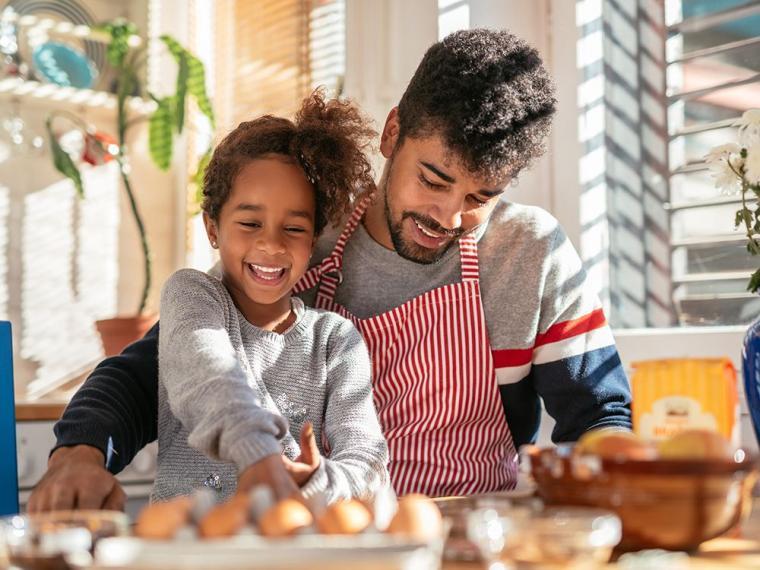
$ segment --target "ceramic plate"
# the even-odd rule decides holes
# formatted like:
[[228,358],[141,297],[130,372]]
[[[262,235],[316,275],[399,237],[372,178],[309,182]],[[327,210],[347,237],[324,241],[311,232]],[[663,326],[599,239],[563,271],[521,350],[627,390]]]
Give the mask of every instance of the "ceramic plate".
[[60,86],[84,89],[92,87],[97,76],[97,71],[91,60],[82,52],[66,44],[55,42],[46,42],[34,49],[33,56],[34,67],[36,74],[46,81]]

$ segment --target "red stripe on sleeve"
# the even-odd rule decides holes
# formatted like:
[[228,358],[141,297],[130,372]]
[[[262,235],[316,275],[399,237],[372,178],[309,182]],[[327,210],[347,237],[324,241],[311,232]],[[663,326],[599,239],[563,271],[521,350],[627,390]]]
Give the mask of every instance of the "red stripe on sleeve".
[[500,368],[525,365],[531,362],[533,350],[531,349],[506,349],[504,350],[496,350],[492,351],[495,368]]
[[561,322],[553,325],[544,333],[536,335],[534,346],[540,346],[569,338],[595,330],[604,327],[607,323],[602,307],[576,319]]

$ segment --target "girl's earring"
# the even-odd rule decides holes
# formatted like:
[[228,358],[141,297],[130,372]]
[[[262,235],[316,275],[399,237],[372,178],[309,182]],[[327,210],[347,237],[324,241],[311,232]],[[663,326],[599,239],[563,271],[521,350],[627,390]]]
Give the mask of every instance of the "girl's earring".
[[216,249],[217,247],[217,243],[216,241],[212,241],[211,244],[212,248]]

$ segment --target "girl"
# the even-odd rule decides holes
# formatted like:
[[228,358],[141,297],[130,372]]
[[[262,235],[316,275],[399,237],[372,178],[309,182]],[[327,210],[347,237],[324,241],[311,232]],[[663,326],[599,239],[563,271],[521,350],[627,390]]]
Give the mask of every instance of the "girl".
[[371,170],[363,151],[374,134],[351,104],[335,100],[325,101],[317,91],[303,102],[294,122],[269,115],[240,125],[217,146],[204,177],[203,216],[210,244],[220,252],[220,276],[213,276],[186,268],[171,276],[162,291],[159,348],[159,467],[151,499],[160,500],[188,493],[202,484],[214,488],[224,500],[235,492],[239,473],[241,490],[262,482],[270,485],[280,497],[300,489],[306,497],[323,491],[329,500],[370,495],[387,481],[387,449],[372,402],[369,356],[359,333],[350,322],[337,314],[308,308],[290,291],[307,269],[315,240],[327,223],[336,223],[349,211],[357,190],[372,186]]

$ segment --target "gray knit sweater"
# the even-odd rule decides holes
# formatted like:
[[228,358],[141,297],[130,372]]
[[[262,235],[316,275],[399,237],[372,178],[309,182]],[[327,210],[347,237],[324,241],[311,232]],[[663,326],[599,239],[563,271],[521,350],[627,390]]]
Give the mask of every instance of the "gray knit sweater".
[[299,454],[299,435],[304,422],[311,421],[322,458],[321,464],[302,491],[307,496],[323,491],[330,500],[368,495],[388,481],[387,467],[388,453],[372,401],[369,356],[360,334],[350,322],[334,313],[305,308],[300,299],[292,298],[297,321],[283,334],[266,331],[249,323],[236,307],[224,284],[217,278],[188,268],[174,273],[165,284],[161,299],[161,333],[159,343],[158,471],[152,495],[153,501],[188,493],[207,482],[216,487],[222,498],[227,498],[235,491],[238,472],[270,454],[282,453],[294,460]]

